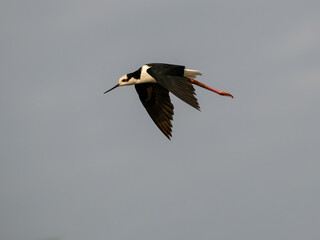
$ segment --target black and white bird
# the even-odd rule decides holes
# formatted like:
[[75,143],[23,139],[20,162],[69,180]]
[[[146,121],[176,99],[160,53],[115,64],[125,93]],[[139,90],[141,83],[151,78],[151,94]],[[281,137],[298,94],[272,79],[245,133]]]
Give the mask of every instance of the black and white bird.
[[172,123],[174,111],[173,112],[174,107],[170,99],[169,92],[170,92],[185,102],[200,111],[200,107],[195,96],[195,90],[192,84],[194,84],[221,95],[233,98],[233,96],[229,93],[209,87],[204,84],[199,82],[194,79],[197,75],[203,75],[197,70],[186,69],[185,66],[161,63],[152,63],[150,64],[145,64],[136,71],[122,76],[119,80],[118,84],[104,93],[106,93],[120,86],[131,85],[135,85],[136,90],[143,105],[154,122],[166,137],[170,140],[172,129]]

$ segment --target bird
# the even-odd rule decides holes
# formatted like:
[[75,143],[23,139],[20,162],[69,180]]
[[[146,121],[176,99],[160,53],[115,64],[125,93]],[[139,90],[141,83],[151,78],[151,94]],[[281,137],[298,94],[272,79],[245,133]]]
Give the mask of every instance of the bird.
[[195,96],[195,90],[193,84],[201,87],[221,95],[233,98],[233,96],[229,93],[215,89],[195,80],[198,75],[203,75],[197,70],[187,69],[185,66],[165,63],[151,63],[142,65],[137,71],[123,75],[119,80],[118,84],[103,93],[105,94],[120,86],[134,85],[136,90],[143,105],[151,118],[163,134],[170,140],[172,136],[172,124],[174,112],[174,107],[170,99],[169,92],[194,108],[200,111],[200,107],[197,99]]

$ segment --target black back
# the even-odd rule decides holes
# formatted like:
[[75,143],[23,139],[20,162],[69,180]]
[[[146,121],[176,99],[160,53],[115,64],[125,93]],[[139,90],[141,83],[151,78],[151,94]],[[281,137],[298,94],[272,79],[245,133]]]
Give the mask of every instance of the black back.
[[154,73],[152,74],[162,75],[166,75],[182,77],[184,76],[184,72],[185,66],[180,65],[176,65],[163,63],[151,63],[146,65],[150,66],[152,67],[147,70],[150,75],[150,72]]
[[189,81],[188,78],[184,77],[184,71],[185,67],[184,66],[168,64],[162,64],[164,63],[158,64],[146,64],[152,67],[147,70],[147,71],[158,83],[179,98],[185,102],[200,111],[200,107],[197,100],[195,96],[195,90],[193,86]]

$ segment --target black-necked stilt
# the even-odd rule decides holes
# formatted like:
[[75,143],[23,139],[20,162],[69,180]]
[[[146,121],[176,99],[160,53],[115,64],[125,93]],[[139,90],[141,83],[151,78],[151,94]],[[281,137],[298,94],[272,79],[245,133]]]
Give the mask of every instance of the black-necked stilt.
[[186,69],[185,66],[160,63],[152,63],[150,64],[145,64],[136,71],[125,75],[120,78],[117,85],[105,92],[106,93],[120,86],[129,85],[135,85],[136,90],[143,105],[154,122],[167,138],[170,139],[172,129],[173,111],[174,107],[170,100],[169,91],[188,104],[199,110],[201,109],[195,96],[195,90],[192,84],[194,84],[224,96],[233,97],[230,93],[224,92],[207,86],[193,79],[198,75],[202,74],[196,70]]

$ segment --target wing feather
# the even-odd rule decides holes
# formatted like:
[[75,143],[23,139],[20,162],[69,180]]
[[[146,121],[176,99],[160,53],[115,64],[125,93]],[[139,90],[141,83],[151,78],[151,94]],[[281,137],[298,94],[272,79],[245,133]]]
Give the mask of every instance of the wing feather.
[[185,66],[166,64],[147,64],[151,66],[147,71],[159,84],[179,98],[196,109],[200,110],[200,107],[196,97],[194,86],[189,82],[188,78],[184,77],[184,72]]
[[156,83],[145,83],[141,84],[136,84],[135,87],[141,101],[143,105],[146,109],[149,115],[157,126],[168,139],[172,136],[171,131],[172,133],[172,123],[174,111],[173,112],[174,107],[170,100],[169,91],[160,85]]

